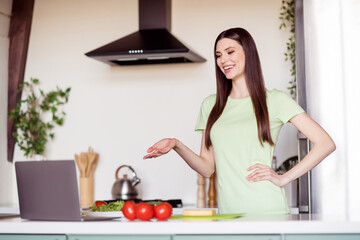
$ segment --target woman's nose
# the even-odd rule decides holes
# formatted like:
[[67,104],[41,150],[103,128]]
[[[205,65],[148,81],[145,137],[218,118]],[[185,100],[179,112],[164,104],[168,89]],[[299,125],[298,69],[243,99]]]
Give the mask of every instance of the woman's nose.
[[225,63],[228,59],[229,58],[225,55],[222,55],[220,58],[220,62],[223,63]]

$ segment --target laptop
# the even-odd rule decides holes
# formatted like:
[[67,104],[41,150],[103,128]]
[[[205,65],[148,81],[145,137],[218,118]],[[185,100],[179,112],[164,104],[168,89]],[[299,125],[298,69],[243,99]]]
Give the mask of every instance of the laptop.
[[67,221],[106,220],[113,219],[113,217],[96,217],[83,215],[80,208],[75,163],[73,160],[61,160],[59,161],[33,161],[15,162],[15,166],[19,201],[20,217],[24,219],[45,221]]

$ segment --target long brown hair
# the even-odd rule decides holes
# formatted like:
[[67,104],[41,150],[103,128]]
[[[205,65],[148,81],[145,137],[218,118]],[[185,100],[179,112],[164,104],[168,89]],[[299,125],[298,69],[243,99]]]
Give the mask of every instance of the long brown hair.
[[252,102],[256,118],[258,131],[258,137],[261,144],[263,147],[263,142],[267,142],[271,145],[274,145],[271,135],[269,123],[269,116],[266,101],[266,91],[259,57],[255,42],[249,32],[242,28],[231,28],[220,33],[215,42],[214,49],[214,53],[216,73],[216,80],[217,88],[216,101],[208,119],[205,132],[205,144],[208,149],[212,144],[210,137],[211,128],[221,115],[224,109],[232,88],[232,80],[227,79],[217,64],[216,59],[216,45],[220,39],[227,38],[237,41],[243,48],[245,55],[245,73],[246,83]]

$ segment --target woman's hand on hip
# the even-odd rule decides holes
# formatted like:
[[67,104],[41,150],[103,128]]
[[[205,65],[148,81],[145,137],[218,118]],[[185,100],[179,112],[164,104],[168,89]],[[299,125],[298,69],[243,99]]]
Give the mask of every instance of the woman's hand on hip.
[[248,171],[255,170],[246,177],[248,181],[258,182],[259,181],[268,180],[275,184],[276,185],[281,187],[287,184],[289,182],[283,176],[278,174],[271,168],[269,166],[257,163],[257,164],[251,166],[247,169]]
[[177,140],[174,138],[168,138],[160,140],[151,147],[147,150],[147,155],[143,157],[143,159],[152,158],[158,157],[167,153],[175,147],[176,143]]

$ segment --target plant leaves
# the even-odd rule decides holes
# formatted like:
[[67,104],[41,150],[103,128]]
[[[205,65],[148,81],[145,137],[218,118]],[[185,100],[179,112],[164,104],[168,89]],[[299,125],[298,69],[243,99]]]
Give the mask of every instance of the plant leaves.
[[282,0],[282,4],[280,10],[280,14],[279,18],[281,21],[279,28],[279,29],[286,28],[286,24],[290,24],[290,32],[289,30],[290,36],[286,45],[286,52],[284,53],[285,59],[283,60],[288,61],[290,57],[291,64],[292,64],[290,72],[291,73],[290,77],[292,78],[289,82],[290,87],[289,85],[288,89],[291,90],[290,92],[294,99],[296,98],[296,71],[295,73],[296,68],[295,63],[296,59],[295,50],[295,0]]
[[[54,139],[54,132],[51,131],[55,125],[62,125],[64,121],[64,118],[58,117],[66,115],[64,111],[58,116],[56,114],[58,110],[58,106],[67,103],[71,87],[64,90],[57,87],[55,91],[45,92],[37,87],[39,83],[39,79],[35,78],[30,78],[30,82],[25,81],[19,86],[18,91],[26,90],[29,94],[17,103],[15,108],[9,111],[9,118],[14,122],[15,130],[12,134],[14,137],[19,147],[24,153],[25,156],[31,156],[34,154],[42,154],[44,151],[48,138]],[[45,122],[45,117],[50,112],[54,117],[49,121]],[[36,93],[39,93],[39,97]]]

